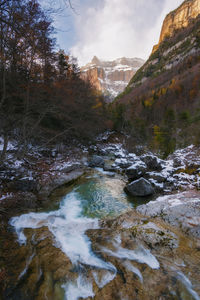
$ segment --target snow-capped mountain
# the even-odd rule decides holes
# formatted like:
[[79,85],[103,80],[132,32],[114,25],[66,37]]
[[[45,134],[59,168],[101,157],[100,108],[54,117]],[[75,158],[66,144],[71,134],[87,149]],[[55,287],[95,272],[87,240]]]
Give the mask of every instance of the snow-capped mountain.
[[116,97],[120,93],[125,89],[130,80],[139,68],[144,64],[144,60],[137,58],[127,58],[123,57],[112,61],[102,61],[95,56],[94,57],[91,62],[85,66],[81,68],[81,77],[85,80],[89,80],[92,85],[100,91],[101,91],[106,95],[110,96],[112,98]]

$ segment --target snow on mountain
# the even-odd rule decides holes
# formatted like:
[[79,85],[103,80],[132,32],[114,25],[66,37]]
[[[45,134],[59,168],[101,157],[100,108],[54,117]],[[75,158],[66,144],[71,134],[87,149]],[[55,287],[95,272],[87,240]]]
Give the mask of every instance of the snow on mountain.
[[103,61],[94,56],[91,62],[85,66],[81,68],[81,77],[85,80],[90,82],[97,90],[102,91],[105,95],[110,97],[111,100],[124,90],[130,80],[139,68],[144,64],[144,60],[137,58],[119,58],[115,60],[111,61]]

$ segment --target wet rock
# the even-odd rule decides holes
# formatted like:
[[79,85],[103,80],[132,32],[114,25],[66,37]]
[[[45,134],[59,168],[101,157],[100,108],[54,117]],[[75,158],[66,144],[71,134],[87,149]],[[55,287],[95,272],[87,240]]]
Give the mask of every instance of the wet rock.
[[158,249],[158,247],[166,247],[171,248],[169,249],[177,248],[179,244],[177,236],[172,232],[164,228],[163,227],[152,222],[145,222],[145,223],[137,228],[137,236],[140,240],[145,242],[151,249]]
[[147,180],[143,178],[141,178],[129,184],[125,187],[125,191],[133,196],[142,196],[140,197],[148,196],[154,194],[154,190],[151,183]]
[[25,212],[28,210],[34,209],[38,207],[38,200],[35,194],[34,194],[30,192],[23,192],[19,191],[21,192],[9,193],[8,193],[2,196],[2,200],[0,202],[0,217],[3,212],[4,216],[4,217],[9,218],[14,215]]
[[104,168],[103,166],[104,171],[110,172],[114,172],[116,170],[115,166],[111,164],[105,163]]
[[39,191],[39,195],[44,197],[48,197],[53,191],[59,187],[70,183],[76,180],[81,177],[84,173],[84,171],[82,170],[76,170],[67,174],[63,173],[58,173],[57,176],[53,176],[52,178],[48,178],[48,179],[49,180],[44,183],[40,183]]
[[163,165],[164,161],[161,160],[156,156],[152,154],[153,155],[144,155],[140,157],[140,158],[147,166],[149,170],[161,171],[163,169]]
[[27,178],[23,178],[21,179],[15,180],[9,183],[8,184],[7,186],[14,191],[31,192],[33,192],[37,190],[37,181],[34,179],[29,179],[31,178],[25,179]]
[[89,167],[103,167],[105,162],[104,163],[104,159],[100,156],[96,155],[93,155],[89,162]]
[[140,161],[139,161],[135,163],[126,170],[126,175],[127,175],[129,180],[135,180],[143,176],[147,168],[146,164],[144,162]]
[[[93,255],[91,265],[77,264],[73,265],[70,260],[62,251],[47,227],[25,229],[24,233],[27,238],[27,244],[20,247],[11,241],[2,243],[3,249],[2,254],[5,259],[9,276],[6,283],[7,287],[15,287],[2,299],[31,299],[42,300],[46,298],[60,300],[65,298],[77,299],[83,296],[88,299],[96,298],[96,300],[131,299],[149,300],[156,299],[179,299],[184,292],[184,299],[193,299],[199,292],[199,267],[200,258],[197,251],[193,248],[192,240],[183,236],[160,220],[150,220],[132,210],[114,219],[104,219],[101,223],[99,228],[87,230],[86,234],[90,239],[94,255],[98,255],[106,264],[99,268],[93,265]],[[70,287],[71,293],[67,294]],[[174,291],[173,296],[170,291]]]

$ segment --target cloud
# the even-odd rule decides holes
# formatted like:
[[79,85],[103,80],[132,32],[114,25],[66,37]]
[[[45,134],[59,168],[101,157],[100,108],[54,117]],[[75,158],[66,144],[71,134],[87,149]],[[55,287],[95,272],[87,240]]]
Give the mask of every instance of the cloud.
[[75,27],[76,29],[77,41],[71,49],[71,53],[78,58],[80,65],[82,65],[90,61],[94,55],[102,59],[106,59],[110,60],[124,56],[129,57],[139,57],[147,59],[154,44],[158,42],[160,32],[163,20],[166,14],[177,7],[182,3],[182,0],[104,0],[84,0],[86,1],[78,0],[79,2],[77,6],[79,11],[78,15],[74,16]]

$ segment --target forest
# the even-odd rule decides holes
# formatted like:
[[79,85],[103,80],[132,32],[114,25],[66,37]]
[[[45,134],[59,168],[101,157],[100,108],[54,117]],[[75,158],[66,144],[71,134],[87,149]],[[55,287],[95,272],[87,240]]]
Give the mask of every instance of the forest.
[[102,96],[98,93],[87,83],[80,79],[80,71],[75,59],[62,50],[58,50],[55,37],[55,29],[52,22],[50,13],[42,8],[37,0],[8,0],[0,2],[0,122],[0,135],[3,136],[3,150],[1,154],[1,161],[5,156],[9,139],[13,139],[17,141],[18,146],[17,157],[23,157],[26,152],[29,151],[32,145],[36,144],[42,147],[58,144],[71,142],[78,140],[84,142],[92,138],[99,132],[105,128],[105,110]]
[[[188,55],[174,68],[165,71],[165,65],[168,58],[162,55],[175,44],[184,39],[192,33],[199,48],[199,17],[185,29],[179,30],[173,37],[166,39],[133,78],[123,93],[109,106],[105,104],[103,95],[89,84],[80,78],[80,72],[76,59],[58,48],[55,37],[56,33],[50,12],[42,8],[37,0],[32,1],[24,0],[8,0],[0,2],[0,130],[0,134],[3,138],[3,149],[0,160],[4,160],[9,140],[17,140],[17,157],[23,157],[28,150],[29,152],[33,144],[42,147],[49,147],[64,143],[87,143],[93,140],[97,134],[107,129],[113,129],[118,132],[123,132],[130,135],[131,143],[145,145],[155,151],[159,152],[165,157],[179,147],[183,147],[191,143],[199,144],[199,126],[200,114],[199,99],[200,88],[199,81],[199,55]],[[173,55],[179,55],[192,46],[186,40],[178,51],[173,50]],[[73,6],[69,0],[68,7],[73,12]],[[142,84],[137,84],[144,78],[148,79]],[[151,61],[158,61],[154,66]]]
[[[200,17],[195,18],[197,19],[192,20],[188,27],[179,29],[171,38],[167,37],[161,44],[156,52],[152,53],[146,63],[136,73],[123,93],[116,98],[110,109],[113,116],[113,120],[116,130],[122,130],[128,133],[133,144],[136,143],[144,144],[149,148],[160,153],[165,158],[176,149],[191,144],[199,145],[200,137],[200,132],[199,128],[200,120],[200,86],[199,82],[200,74],[200,62],[199,49],[200,45],[199,41],[200,37]],[[173,67],[171,61],[176,65]]]

